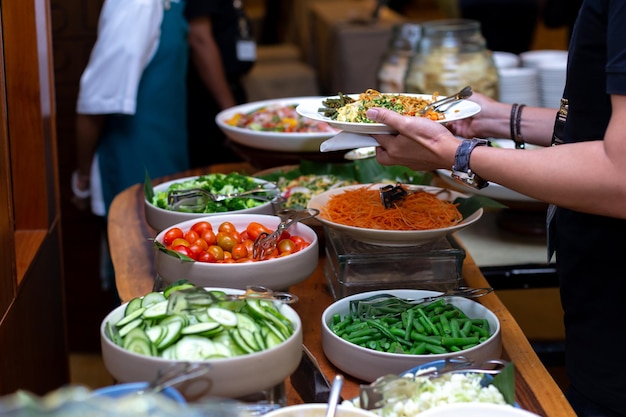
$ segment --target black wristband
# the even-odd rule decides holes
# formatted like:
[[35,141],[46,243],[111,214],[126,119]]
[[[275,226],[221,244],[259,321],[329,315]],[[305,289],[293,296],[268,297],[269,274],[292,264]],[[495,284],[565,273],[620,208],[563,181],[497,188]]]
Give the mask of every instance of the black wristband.
[[515,126],[516,115],[517,109],[519,105],[517,103],[513,103],[511,108],[510,119],[510,136],[512,140],[515,140],[516,134],[516,124]]
[[512,139],[514,140],[516,149],[525,149],[525,141],[523,136],[521,132],[521,125],[522,111],[526,104],[520,104],[517,109],[517,113],[515,117],[515,135]]

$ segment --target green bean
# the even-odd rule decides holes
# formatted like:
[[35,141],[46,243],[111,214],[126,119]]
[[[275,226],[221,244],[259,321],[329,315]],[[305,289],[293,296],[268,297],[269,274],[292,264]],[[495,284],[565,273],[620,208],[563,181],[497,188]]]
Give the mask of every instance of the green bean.
[[392,333],[391,333],[389,329],[383,325],[375,321],[371,320],[367,320],[368,324],[369,324],[374,327],[381,331],[382,334],[386,336],[393,341],[398,341],[398,342],[410,345],[410,342],[404,340],[400,338],[399,338]]
[[471,327],[472,331],[476,332],[477,333],[482,337],[488,337],[489,335],[489,330],[484,328],[473,324]]
[[426,314],[423,309],[418,309],[417,311],[424,320],[425,324],[423,322],[424,327],[429,328],[431,333],[436,335],[440,335],[438,331]]
[[420,342],[422,343],[417,343],[413,345],[409,352],[411,354],[420,355],[425,353],[426,351],[426,343],[424,342]]
[[431,344],[441,344],[441,338],[436,336],[430,336],[419,333],[415,331],[411,333],[411,339],[417,342],[423,342]]
[[435,345],[426,343],[425,347],[427,351],[433,354],[443,354],[448,352],[446,348],[442,346],[439,345]]
[[463,346],[471,344],[477,344],[479,340],[478,339],[477,337],[454,338],[452,337],[442,337],[441,341],[442,345],[449,347],[454,346],[460,347]]
[[456,318],[453,318],[449,321],[450,325],[451,333],[452,337],[461,337],[459,322]]
[[370,327],[366,327],[366,328],[361,329],[346,335],[346,340],[351,341],[355,339],[356,338],[360,338],[364,336],[370,336],[374,335],[379,336],[380,332],[376,329]]
[[443,334],[448,335],[450,335],[452,332],[450,325],[450,323],[448,319],[445,315],[442,314],[438,317],[440,317],[440,321],[443,332]]
[[410,338],[410,334],[412,330],[412,327],[414,315],[414,310],[409,309],[406,315],[406,321],[404,339],[408,339]]

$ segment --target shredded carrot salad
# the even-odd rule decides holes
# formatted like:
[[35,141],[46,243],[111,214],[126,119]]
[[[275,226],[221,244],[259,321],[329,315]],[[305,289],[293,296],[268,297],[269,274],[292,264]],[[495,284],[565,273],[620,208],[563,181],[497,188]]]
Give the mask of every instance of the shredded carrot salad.
[[379,189],[371,189],[369,185],[344,191],[331,196],[321,211],[322,216],[335,223],[356,227],[384,230],[425,230],[442,228],[454,226],[463,220],[462,216],[455,204],[438,198],[434,195],[427,192],[421,191],[407,195],[401,204],[386,210],[380,199]]

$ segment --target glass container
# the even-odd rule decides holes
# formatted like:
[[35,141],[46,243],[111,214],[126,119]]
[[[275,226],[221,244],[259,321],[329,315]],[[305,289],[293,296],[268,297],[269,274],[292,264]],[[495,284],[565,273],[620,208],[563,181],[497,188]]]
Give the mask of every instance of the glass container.
[[494,99],[498,99],[498,73],[491,52],[486,47],[486,42],[481,32],[480,22],[467,19],[450,19],[422,23],[422,35],[417,53],[412,58],[406,75],[405,84],[407,92],[412,93],[451,95],[468,85],[475,91],[480,92]]
[[421,25],[416,23],[402,23],[394,26],[388,48],[381,58],[380,64],[377,73],[377,87],[380,92],[389,93],[400,93],[405,92],[405,87],[404,83],[407,69],[410,61],[417,51],[421,35]]

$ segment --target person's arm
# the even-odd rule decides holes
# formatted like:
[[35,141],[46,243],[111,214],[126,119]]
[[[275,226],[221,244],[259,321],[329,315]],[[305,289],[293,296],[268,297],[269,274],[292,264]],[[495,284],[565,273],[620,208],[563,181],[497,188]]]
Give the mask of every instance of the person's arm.
[[210,17],[199,17],[189,20],[189,42],[191,49],[192,62],[196,67],[198,73],[206,86],[208,90],[219,104],[222,109],[228,108],[237,104],[228,84],[220,51],[212,35],[212,27]]
[[[578,211],[626,219],[626,183],[623,169],[626,165],[626,96],[612,95],[612,115],[604,139],[535,149],[520,150],[479,146],[471,153],[470,164],[471,170],[484,179],[496,182],[506,187],[545,202]],[[418,170],[451,169],[459,142],[442,124],[421,118],[410,118],[385,109],[368,110],[367,117],[395,128],[401,133],[397,135],[373,135],[380,144],[377,150],[377,160],[384,165],[402,164]],[[526,114],[524,123],[532,123],[531,114]]]

